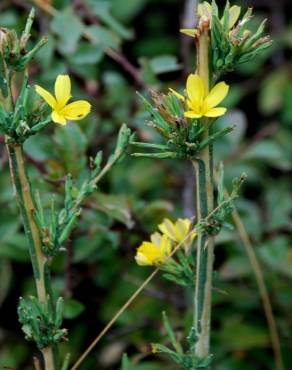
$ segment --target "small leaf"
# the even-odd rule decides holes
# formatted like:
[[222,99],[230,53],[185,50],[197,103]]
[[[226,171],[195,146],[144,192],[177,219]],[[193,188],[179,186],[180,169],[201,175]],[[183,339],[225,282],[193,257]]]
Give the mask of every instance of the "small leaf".
[[55,16],[51,24],[51,28],[53,32],[58,36],[58,49],[61,54],[66,55],[74,53],[77,48],[78,42],[81,36],[83,29],[83,25],[77,16],[73,12],[72,8],[69,7],[63,10]]
[[68,319],[72,319],[77,317],[83,312],[85,308],[83,304],[76,300],[71,298],[67,299],[65,299],[64,306],[64,318]]
[[170,55],[162,55],[151,59],[150,61],[150,65],[155,73],[158,74],[166,73],[176,71],[181,69],[181,65],[178,62],[177,57]]
[[94,47],[90,44],[83,42],[84,43],[79,43],[78,48],[74,54],[70,59],[70,63],[72,63],[75,65],[83,65],[81,66],[87,65],[91,65],[100,62],[103,56],[103,52],[101,48],[95,47]]
[[92,43],[100,46],[103,48],[109,48],[118,49],[120,45],[121,41],[119,37],[113,32],[107,28],[99,25],[91,25],[86,28],[86,33],[90,36]]

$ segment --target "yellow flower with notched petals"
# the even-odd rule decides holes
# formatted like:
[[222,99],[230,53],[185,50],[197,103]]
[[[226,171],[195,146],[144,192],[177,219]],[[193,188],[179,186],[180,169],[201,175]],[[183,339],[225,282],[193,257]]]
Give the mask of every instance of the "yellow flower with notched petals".
[[209,117],[218,117],[224,115],[227,109],[223,107],[216,107],[227,95],[229,90],[229,86],[225,82],[221,82],[215,85],[207,95],[206,93],[204,83],[200,76],[196,74],[190,74],[188,77],[186,87],[187,99],[173,90],[171,91],[177,98],[186,102],[187,109],[184,114],[186,118],[200,118],[204,116]]
[[177,243],[183,242],[185,248],[188,248],[195,237],[196,237],[197,233],[194,231],[190,234],[192,223],[190,219],[182,219],[180,218],[173,222],[168,219],[164,219],[163,221],[158,227],[161,232],[173,241]]
[[137,264],[142,266],[151,265],[160,265],[166,262],[171,253],[172,246],[171,241],[166,235],[162,235],[156,232],[150,236],[150,241],[145,241],[137,248],[137,252],[135,258]]
[[90,103],[84,100],[80,100],[67,104],[71,97],[71,83],[69,75],[58,75],[55,84],[55,97],[49,92],[40,86],[36,85],[35,88],[36,92],[47,102],[52,109],[51,117],[54,122],[62,125],[66,125],[67,121],[81,120],[89,114],[91,107]]

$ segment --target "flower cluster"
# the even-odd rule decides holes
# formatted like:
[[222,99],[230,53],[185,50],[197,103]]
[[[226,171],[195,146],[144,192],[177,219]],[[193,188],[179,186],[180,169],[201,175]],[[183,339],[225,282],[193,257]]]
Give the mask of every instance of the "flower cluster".
[[[241,7],[236,5],[232,5],[229,9],[227,26],[230,31],[235,25],[239,18],[241,11]],[[212,18],[212,5],[206,1],[202,3],[198,4],[198,14],[200,17],[204,16],[211,20]],[[220,19],[220,23],[224,26],[225,19],[223,15]]]
[[249,24],[252,17],[252,10],[250,7],[241,18],[241,7],[235,5],[230,7],[228,0],[223,13],[220,17],[218,8],[214,0],[211,4],[206,1],[198,5],[197,12],[199,18],[198,27],[193,29],[182,29],[181,32],[197,39],[204,28],[210,29],[211,39],[211,48],[212,52],[211,59],[213,72],[218,76],[222,73],[233,70],[237,65],[248,61],[254,58],[263,50],[267,48],[272,44],[269,36],[264,34],[265,20],[260,24],[255,32],[250,29]]
[[[212,16],[213,12],[212,5],[206,1],[202,3],[198,4],[197,13],[199,17],[209,21],[212,22]],[[229,30],[231,30],[234,26],[238,20],[241,12],[241,7],[236,5],[232,5],[229,9],[227,24],[228,31]],[[198,30],[196,29],[181,29],[180,31],[185,34],[189,36],[194,37],[198,34]],[[225,20],[223,15],[220,19],[220,24],[224,25]]]
[[164,264],[171,257],[174,245],[181,242],[185,249],[188,249],[193,240],[197,235],[195,231],[191,231],[191,219],[179,219],[175,222],[173,222],[168,219],[164,219],[162,223],[158,225],[159,232],[152,233],[149,241],[144,241],[137,249],[135,259],[138,265],[144,266],[149,265],[153,265],[158,266]]

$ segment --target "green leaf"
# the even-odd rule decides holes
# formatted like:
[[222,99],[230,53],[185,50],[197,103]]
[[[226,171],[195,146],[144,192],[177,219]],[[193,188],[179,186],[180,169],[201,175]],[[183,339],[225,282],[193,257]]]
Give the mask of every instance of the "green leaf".
[[150,65],[153,70],[155,74],[159,74],[171,72],[176,71],[181,69],[181,65],[179,64],[176,56],[168,55],[162,55],[152,58],[150,61]]
[[285,123],[290,126],[292,125],[292,107],[291,103],[292,97],[292,84],[290,81],[289,84],[286,84],[284,92],[283,101],[283,107],[282,114],[282,118]]
[[282,228],[289,228],[290,216],[292,208],[292,197],[290,196],[291,190],[291,185],[284,180],[281,181],[275,178],[275,181],[271,182],[265,196],[266,201],[267,213],[267,221],[265,224],[265,230],[268,232]]
[[265,244],[258,248],[258,252],[260,257],[265,264],[271,269],[276,272],[282,275],[292,278],[291,250],[289,247],[289,243],[286,237],[278,236],[269,241],[265,242]]
[[122,365],[121,370],[130,370],[129,359],[126,353],[124,355],[123,353],[122,361]]
[[85,153],[88,143],[87,139],[79,127],[78,123],[71,123],[63,127],[58,127],[55,133],[55,140],[57,144],[56,150],[59,154],[63,161],[65,167],[64,169],[66,174],[70,172],[73,176],[77,176],[80,171],[85,168],[86,164],[86,160]]
[[149,0],[127,0],[125,3],[125,0],[112,0],[113,7],[112,10],[114,16],[118,19],[124,22],[128,22],[134,18],[139,12],[141,12]]
[[119,221],[126,225],[128,228],[132,228],[134,226],[134,222],[130,211],[127,198],[121,195],[120,196],[116,195],[110,195],[99,193],[96,196],[96,208],[110,216],[110,217]]
[[260,89],[259,100],[259,108],[262,113],[266,115],[270,115],[280,109],[283,103],[284,90],[286,86],[289,82],[289,73],[284,69],[278,69],[268,75],[264,80],[262,84],[262,88]]
[[[218,336],[219,340],[224,343],[225,350],[227,349],[235,351],[236,350],[245,350],[252,349],[256,347],[264,347],[268,345],[269,341],[269,336],[267,330],[262,328],[258,326],[254,323],[248,323],[238,316],[229,316],[224,322],[224,326]],[[233,334],[236,333],[236,335]]]
[[42,65],[45,70],[50,68],[54,60],[54,53],[57,46],[57,43],[55,39],[52,35],[48,35],[48,41],[45,47],[40,49],[40,50],[36,55],[36,60]]
[[112,8],[112,4],[107,1],[103,0],[87,0],[87,2],[93,14],[97,16],[99,20],[101,20],[105,25],[109,27],[121,37],[124,39],[128,40],[132,38],[133,36],[133,32],[132,32],[127,29],[117,20],[112,16],[111,12]]
[[71,56],[69,61],[74,64],[82,66],[95,64],[101,61],[103,56],[103,52],[101,48],[95,47],[92,46],[92,45],[85,42],[81,42],[80,44],[79,42],[78,48],[75,53]]
[[2,221],[2,223],[0,226],[1,243],[0,250],[0,258],[8,258],[20,262],[29,262],[29,256],[28,247],[25,235],[18,232],[17,230],[19,226],[17,223],[6,223]]
[[67,298],[69,299],[65,299],[64,306],[64,318],[69,319],[73,319],[77,317],[85,310],[85,306],[83,304],[76,300],[71,298]]
[[61,54],[66,55],[73,54],[77,48],[79,40],[82,34],[84,27],[80,20],[74,13],[71,7],[68,7],[56,15],[51,23],[51,28],[53,32],[58,38],[58,49]]
[[120,38],[113,32],[107,28],[99,25],[91,25],[86,28],[86,32],[89,36],[93,44],[101,46],[102,48],[106,48],[119,49],[121,42]]
[[285,154],[280,147],[275,141],[268,139],[261,141],[250,147],[242,157],[242,159],[247,160],[260,160],[274,163],[281,162],[282,159],[285,159]]
[[168,337],[177,353],[182,354],[183,354],[183,350],[180,344],[177,339],[172,327],[168,318],[165,312],[162,313],[163,317],[163,323],[168,335]]
[[235,256],[230,258],[220,267],[219,274],[220,278],[226,281],[234,279],[237,279],[245,277],[249,277],[252,272],[249,260],[246,256]]

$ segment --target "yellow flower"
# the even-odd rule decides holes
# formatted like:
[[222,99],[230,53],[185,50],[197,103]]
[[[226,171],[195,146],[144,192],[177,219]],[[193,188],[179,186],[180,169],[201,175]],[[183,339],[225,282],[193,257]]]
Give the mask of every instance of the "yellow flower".
[[71,121],[83,119],[90,112],[91,106],[88,102],[84,100],[80,100],[67,104],[71,97],[71,86],[70,77],[67,75],[58,75],[58,76],[55,82],[55,97],[49,92],[40,86],[36,85],[35,88],[36,92],[47,102],[52,109],[51,117],[54,122],[62,125],[66,125],[67,120]]
[[138,247],[135,259],[138,265],[144,266],[149,265],[159,265],[164,263],[170,255],[172,247],[170,239],[166,235],[162,235],[157,232],[153,233],[150,237],[151,242],[145,241]]
[[176,222],[173,222],[168,219],[164,219],[163,221],[158,227],[161,232],[173,241],[177,243],[184,241],[184,245],[187,249],[191,243],[196,236],[197,234],[195,231],[191,233],[192,234],[188,236],[191,230],[191,224],[192,224],[190,219],[183,219],[179,218]]
[[[195,74],[190,74],[188,77],[186,87],[187,92],[187,96],[186,105],[188,110],[184,113],[185,117],[192,118],[201,118],[202,116],[211,117],[218,117],[224,115],[227,109],[223,107],[216,107],[226,96],[229,90],[229,86],[225,82],[221,82],[215,85],[208,94],[206,94],[204,85],[203,81],[199,75]],[[184,97],[173,90],[170,91],[179,99],[185,101]]]

